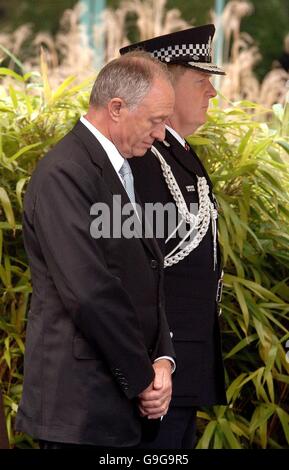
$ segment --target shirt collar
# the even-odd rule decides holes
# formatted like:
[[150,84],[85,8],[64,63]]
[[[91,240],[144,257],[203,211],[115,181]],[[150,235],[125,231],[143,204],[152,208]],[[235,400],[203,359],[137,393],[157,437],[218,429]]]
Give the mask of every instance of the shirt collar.
[[167,125],[165,126],[168,131],[176,138],[183,147],[185,147],[186,142],[185,141],[174,129]]
[[117,149],[115,145],[106,137],[92,124],[83,116],[79,119],[97,139],[104,149],[108,157],[116,172],[119,173],[124,161],[124,159]]

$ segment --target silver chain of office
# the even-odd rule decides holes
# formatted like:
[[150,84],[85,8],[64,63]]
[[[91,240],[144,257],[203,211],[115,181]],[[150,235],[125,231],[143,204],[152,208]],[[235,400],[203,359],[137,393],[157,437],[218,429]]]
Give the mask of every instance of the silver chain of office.
[[[164,265],[165,268],[176,264],[190,254],[194,249],[198,247],[208,230],[211,219],[212,224],[214,247],[214,270],[216,263],[216,221],[218,214],[216,209],[209,196],[209,187],[205,177],[201,177],[197,176],[197,185],[199,200],[199,208],[197,215],[191,214],[189,210],[176,180],[172,172],[170,167],[157,149],[153,145],[151,150],[158,159],[160,163],[165,180],[179,212],[181,216],[181,222],[185,222],[191,226],[186,235],[174,249],[169,254],[165,256]],[[189,242],[185,241],[195,229],[196,231],[194,238]],[[169,237],[166,242],[176,233],[180,225],[178,226]],[[185,247],[182,246],[186,243]]]

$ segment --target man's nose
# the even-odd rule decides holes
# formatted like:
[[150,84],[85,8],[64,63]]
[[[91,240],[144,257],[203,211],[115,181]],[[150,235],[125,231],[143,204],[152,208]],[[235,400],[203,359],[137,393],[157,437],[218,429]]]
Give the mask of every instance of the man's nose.
[[216,96],[217,94],[217,92],[215,88],[211,82],[209,82],[208,95],[209,93],[210,98],[212,98]]
[[154,127],[153,131],[151,132],[151,136],[155,139],[159,141],[163,141],[165,138],[165,123],[161,123]]

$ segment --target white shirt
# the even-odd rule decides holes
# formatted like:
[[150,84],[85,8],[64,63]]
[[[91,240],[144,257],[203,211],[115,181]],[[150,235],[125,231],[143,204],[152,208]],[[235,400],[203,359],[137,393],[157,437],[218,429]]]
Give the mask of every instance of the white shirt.
[[105,151],[111,163],[119,177],[120,181],[124,184],[119,172],[124,162],[124,158],[119,152],[115,145],[106,137],[92,124],[83,116],[79,119],[91,132],[97,139]]
[[[124,159],[114,144],[106,137],[93,125],[88,121],[85,117],[81,116],[80,120],[96,138],[99,142],[107,154],[107,155],[119,178],[123,185],[124,184],[119,172],[123,164]],[[161,359],[168,359],[172,364],[172,373],[175,371],[176,367],[175,361],[170,357],[166,356],[158,357],[154,362],[156,362]]]
[[185,147],[186,143],[185,139],[182,138],[174,129],[167,125],[165,126],[168,131],[176,138],[183,147]]

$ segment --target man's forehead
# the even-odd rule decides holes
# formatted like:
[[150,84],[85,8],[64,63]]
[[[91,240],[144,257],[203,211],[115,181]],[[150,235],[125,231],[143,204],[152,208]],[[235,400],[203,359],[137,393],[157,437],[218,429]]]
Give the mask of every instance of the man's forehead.
[[140,104],[147,104],[156,101],[162,103],[167,103],[169,104],[174,101],[175,96],[173,87],[169,81],[156,79],[152,84],[148,92],[144,97]]
[[171,82],[170,79],[168,79],[161,77],[158,76],[157,78],[156,76],[152,82],[150,90],[159,91],[160,91],[163,93],[173,94],[173,87]]
[[201,78],[210,78],[212,74],[196,70],[191,68],[187,68],[187,75],[191,75],[189,76],[194,79]]

